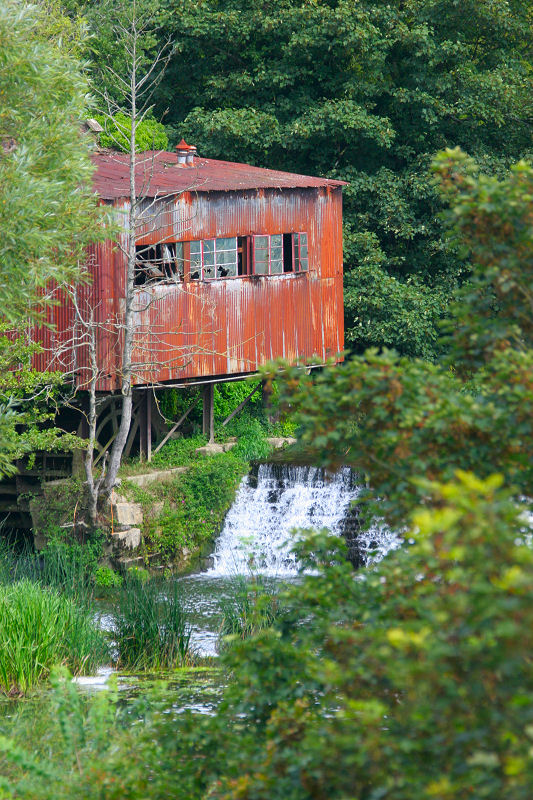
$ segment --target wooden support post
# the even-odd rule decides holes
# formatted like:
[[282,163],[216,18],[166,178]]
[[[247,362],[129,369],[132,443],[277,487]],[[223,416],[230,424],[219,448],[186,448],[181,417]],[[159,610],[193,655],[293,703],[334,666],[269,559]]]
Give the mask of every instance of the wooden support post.
[[147,389],[146,394],[146,430],[147,452],[146,456],[147,458],[147,463],[151,462],[152,456],[152,391]]
[[144,396],[138,406],[139,422],[140,448],[139,456],[142,462],[147,457],[148,448],[147,443],[147,408]]
[[214,383],[204,385],[203,391],[203,433],[208,436],[208,440],[210,443],[214,442]]
[[181,417],[173,426],[168,432],[163,439],[157,446],[154,451],[154,454],[158,452],[164,445],[173,434],[181,425],[185,420],[196,405],[199,398],[197,397],[188,409],[184,413]]
[[228,416],[222,423],[223,427],[224,426],[239,413],[254,394],[261,388],[263,384],[259,383],[246,397]]

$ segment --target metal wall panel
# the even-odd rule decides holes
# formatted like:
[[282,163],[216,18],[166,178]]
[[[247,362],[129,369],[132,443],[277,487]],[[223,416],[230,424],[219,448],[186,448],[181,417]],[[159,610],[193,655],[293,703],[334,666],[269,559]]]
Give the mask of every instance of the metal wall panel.
[[[293,361],[315,357],[324,360],[343,349],[341,187],[328,187],[193,193],[185,193],[172,200],[171,212],[168,201],[161,205],[161,215],[147,221],[140,244],[204,239],[225,236],[248,236],[254,234],[308,232],[309,273],[272,276],[252,276],[175,284],[156,284],[136,290],[135,339],[135,381],[138,385],[242,374],[255,371],[258,366],[278,357]],[[87,255],[93,282],[80,290],[85,302],[94,307],[97,326],[99,373],[98,390],[109,391],[120,389],[120,374],[125,263],[123,252],[110,241],[95,245]],[[69,303],[64,300],[48,311],[51,328],[43,333],[48,349],[38,360],[39,369],[47,368],[55,342],[62,342],[63,351],[72,335],[74,316]],[[89,374],[88,349],[77,346],[66,360],[82,385]],[[124,221],[127,204],[120,198],[114,204]]]

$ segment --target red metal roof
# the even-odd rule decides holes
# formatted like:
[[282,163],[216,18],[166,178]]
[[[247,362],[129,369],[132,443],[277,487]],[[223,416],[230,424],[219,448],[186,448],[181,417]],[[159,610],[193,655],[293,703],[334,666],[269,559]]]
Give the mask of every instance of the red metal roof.
[[[335,187],[345,185],[343,181],[308,176],[261,168],[250,165],[195,157],[192,165],[177,164],[177,154],[163,151],[146,151],[137,155],[138,164],[136,171],[137,191],[148,197],[166,195],[186,191],[200,192],[245,190],[265,188],[304,188]],[[110,151],[93,154],[93,158],[96,168],[93,178],[94,188],[102,199],[112,199],[129,196],[129,155],[122,153]]]

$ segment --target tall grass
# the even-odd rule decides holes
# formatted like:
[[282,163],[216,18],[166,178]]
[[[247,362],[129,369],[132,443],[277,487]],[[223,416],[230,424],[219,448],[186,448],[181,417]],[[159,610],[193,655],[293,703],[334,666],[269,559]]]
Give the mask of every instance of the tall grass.
[[107,656],[107,647],[103,633],[95,627],[92,613],[86,608],[81,608],[70,598],[61,595],[56,591],[25,579],[0,587],[0,690],[9,694],[25,693],[46,677],[54,665],[64,664],[75,674],[93,671]]
[[27,580],[51,587],[75,600],[78,604],[86,607],[92,603],[94,591],[93,567],[96,562],[89,548],[81,545],[59,543],[50,545],[39,554],[29,548],[18,554],[7,544],[1,543],[0,548],[0,584],[6,584],[23,580]]
[[241,575],[235,575],[232,580],[232,596],[220,598],[219,605],[221,612],[220,636],[235,636],[245,639],[264,629],[272,626],[281,614],[281,609],[277,591],[261,576],[257,575],[250,579]]
[[128,577],[117,592],[117,613],[115,629],[115,639],[118,649],[118,665],[124,669],[140,670],[167,669],[188,663],[193,659],[190,644],[191,631],[183,610],[180,586],[177,581],[167,581],[159,579],[153,579],[143,582],[135,577]]

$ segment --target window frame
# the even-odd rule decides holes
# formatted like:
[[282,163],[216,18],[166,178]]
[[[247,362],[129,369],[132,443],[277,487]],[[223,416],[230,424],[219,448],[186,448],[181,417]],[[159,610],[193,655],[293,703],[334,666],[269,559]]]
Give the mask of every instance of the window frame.
[[[252,244],[251,251],[252,257],[251,262],[252,270],[251,274],[258,276],[268,277],[273,276],[278,276],[290,273],[284,273],[283,252],[283,233],[276,234],[268,233],[254,234],[251,237]],[[267,252],[268,254],[266,262],[268,266],[268,272],[256,272],[256,249],[257,251],[256,240],[259,238],[264,239],[265,237],[268,241],[268,245]],[[281,248],[281,259],[275,259],[276,262],[280,260],[281,270],[276,272],[272,272],[272,237],[279,236],[281,241],[280,243],[273,246]],[[266,248],[259,248],[260,250],[264,250]]]
[[[304,274],[309,272],[309,249],[308,236],[307,232],[301,231],[303,232],[296,232],[292,234],[292,250],[293,268],[292,272],[295,274]],[[307,255],[302,259],[300,254],[301,252],[302,242],[300,237],[305,236],[305,246],[307,250]],[[305,269],[300,268],[303,259],[306,263]],[[297,251],[299,255],[295,255]],[[298,268],[295,267],[298,263]],[[296,241],[298,245],[296,248]]]

